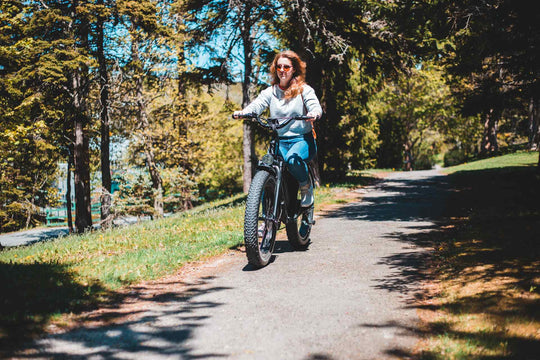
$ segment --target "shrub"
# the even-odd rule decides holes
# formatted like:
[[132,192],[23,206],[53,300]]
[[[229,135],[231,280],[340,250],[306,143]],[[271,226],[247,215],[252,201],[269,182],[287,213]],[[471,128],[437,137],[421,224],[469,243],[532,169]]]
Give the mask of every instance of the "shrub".
[[468,157],[465,151],[459,147],[454,147],[444,154],[444,167],[448,167],[458,165],[463,163],[467,161]]
[[432,169],[434,164],[435,164],[434,155],[430,153],[421,153],[423,154],[419,154],[414,163],[414,169],[417,170],[425,170]]

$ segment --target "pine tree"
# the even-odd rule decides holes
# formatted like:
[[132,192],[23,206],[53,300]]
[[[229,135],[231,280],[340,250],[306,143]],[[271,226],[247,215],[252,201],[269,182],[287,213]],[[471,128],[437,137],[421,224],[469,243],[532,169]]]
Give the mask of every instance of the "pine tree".
[[107,228],[111,226],[112,220],[110,212],[111,202],[111,188],[112,182],[111,178],[110,155],[110,110],[109,89],[110,85],[108,64],[105,52],[106,32],[105,34],[104,26],[108,18],[111,13],[110,4],[106,4],[104,0],[97,0],[98,7],[96,9],[98,13],[95,24],[96,42],[96,50],[95,54],[98,64],[99,87],[100,99],[100,118],[101,122],[100,131],[101,135],[100,144],[101,172],[102,184],[101,207],[101,219],[103,228]]
[[[70,134],[66,134],[64,130],[73,131],[74,119],[79,116],[74,105],[75,98],[79,99],[81,95],[69,90],[73,88],[74,71],[81,71],[88,59],[84,51],[84,42],[74,35],[84,33],[76,29],[85,23],[81,22],[75,27],[69,27],[77,21],[69,16],[75,14],[74,3],[68,1],[58,2],[31,1],[27,2],[10,1],[2,3],[3,24],[11,22],[1,33],[7,35],[2,38],[2,52],[6,57],[2,61],[2,86],[3,90],[2,99],[6,104],[7,113],[1,119],[6,126],[1,132],[8,144],[19,146],[19,148],[6,149],[6,154],[14,154],[6,157],[5,169],[13,174],[5,177],[10,183],[20,201],[28,198],[28,209],[48,204],[48,195],[53,195],[50,189],[59,155],[68,154],[56,149],[66,149],[66,138],[72,138]],[[12,211],[16,207],[17,201],[2,199],[2,206],[10,208],[9,222],[18,226]],[[79,195],[89,187],[89,181],[85,181],[84,176],[79,178]],[[78,209],[90,208],[89,196],[78,200]],[[78,227],[80,232],[89,227],[87,222]],[[79,174],[85,172],[84,161],[79,168]],[[34,184],[29,187],[22,184],[27,181]],[[17,133],[21,140],[13,138]]]

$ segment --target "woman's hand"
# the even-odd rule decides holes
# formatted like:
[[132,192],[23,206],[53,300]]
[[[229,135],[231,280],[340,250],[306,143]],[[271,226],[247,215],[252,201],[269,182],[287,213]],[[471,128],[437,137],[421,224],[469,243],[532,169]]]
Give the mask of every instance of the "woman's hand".
[[239,116],[244,115],[243,111],[241,110],[237,111],[235,111],[232,116],[235,119],[239,118]]
[[309,119],[306,119],[306,121],[313,125],[313,124],[320,116],[320,114],[315,112],[309,112],[305,115],[309,117]]

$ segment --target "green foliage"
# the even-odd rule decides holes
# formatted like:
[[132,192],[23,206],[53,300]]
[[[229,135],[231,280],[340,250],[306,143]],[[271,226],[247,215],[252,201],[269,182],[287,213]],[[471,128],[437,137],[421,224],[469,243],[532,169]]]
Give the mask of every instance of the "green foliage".
[[[183,193],[184,204],[176,208],[187,208],[194,199],[197,192],[202,199],[211,199],[231,194],[239,190],[241,185],[242,153],[242,122],[230,119],[231,111],[239,107],[224,99],[225,87],[211,93],[201,91],[188,91],[180,104],[170,92],[176,87],[169,86],[164,88],[149,90],[149,97],[155,100],[149,107],[151,125],[148,130],[152,137],[152,143],[163,180],[164,191],[171,186],[176,188],[176,193]],[[132,165],[140,167],[145,165],[144,146],[140,137],[134,137],[130,143],[129,150],[129,161]],[[168,185],[166,177],[173,175],[179,176],[175,184]],[[175,106],[180,106],[183,112],[178,112]],[[186,189],[179,189],[185,183]],[[232,91],[239,91],[237,87]]]
[[186,169],[178,168],[166,168],[161,173],[163,181],[164,193],[164,209],[166,213],[173,213],[184,210],[190,209],[198,200],[198,187],[196,182]]
[[[222,97],[218,92],[213,95],[205,94],[199,94],[198,103],[206,110],[193,118],[190,130],[190,137],[192,141],[198,144],[198,150],[196,154],[196,178],[201,191],[201,196],[211,199],[217,197],[227,196],[241,190],[242,182],[242,122],[231,119],[232,110],[238,108],[240,104],[233,104]],[[239,91],[239,88],[234,88],[233,91]]]
[[[111,213],[114,217],[129,216],[144,217],[149,216],[153,218],[157,216],[154,209],[152,200],[155,196],[149,176],[146,171],[134,168],[131,168],[116,175],[115,179],[119,185],[119,190],[113,194]],[[165,213],[173,213],[191,208],[198,199],[198,193],[197,184],[192,178],[187,171],[181,168],[165,168],[160,172],[163,182],[163,204]]]
[[425,170],[432,169],[436,162],[436,156],[442,151],[444,136],[440,133],[436,131],[431,130],[427,130],[424,135],[423,141],[419,143],[417,149],[413,152],[414,160],[414,170]]
[[381,75],[390,76],[399,68],[402,60],[398,45],[402,38],[395,36],[393,22],[386,17],[394,15],[394,4],[389,2],[369,1],[336,1],[310,0],[301,2],[296,6],[285,6],[283,16],[279,19],[276,32],[285,47],[298,51],[308,65],[307,82],[315,89],[325,113],[317,125],[319,157],[323,167],[322,174],[323,178],[339,178],[344,176],[349,167],[358,167],[363,168],[373,166],[380,128],[377,119],[372,118],[366,110],[368,98],[378,85]]
[[430,168],[433,164],[434,155],[441,150],[443,142],[442,135],[450,131],[449,125],[457,115],[450,95],[450,91],[444,80],[441,68],[424,63],[422,69],[410,69],[408,73],[401,74],[396,81],[388,81],[382,90],[370,100],[369,105],[371,112],[381,123],[381,146],[378,163],[379,167],[393,167],[400,168],[402,163],[407,168]]
[[449,167],[461,164],[467,161],[467,156],[466,154],[461,148],[457,147],[453,147],[444,154],[444,167]]
[[121,174],[117,174],[115,178],[119,185],[119,190],[113,194],[111,213],[116,217],[128,215],[140,217],[141,216],[154,216],[153,200],[153,194],[149,176],[143,171],[129,169]]
[[[62,21],[52,12],[45,12],[18,1],[2,2],[0,9],[0,109],[0,196],[0,232],[14,230],[26,226],[34,225],[41,215],[41,209],[45,206],[54,204],[57,199],[56,194],[52,186],[55,179],[56,165],[60,155],[57,149],[62,140],[62,123],[64,112],[58,106],[64,104],[64,98],[58,88],[65,79],[59,69],[57,46],[62,42],[58,39],[50,42],[41,40],[36,34],[43,30],[45,17],[49,21]],[[67,61],[70,54],[64,50],[64,59]],[[41,56],[43,52],[48,52],[48,56]],[[44,37],[50,34],[39,34]]]
[[365,98],[374,86],[378,79],[372,79],[360,70],[360,61],[351,58],[350,72],[350,76],[347,82],[349,87],[338,93],[338,104],[343,113],[340,124],[343,130],[346,144],[344,159],[350,168],[355,169],[367,169],[375,167],[377,154],[377,150],[380,145],[380,125],[376,118],[372,116],[365,105]]
[[[57,197],[53,189],[57,161],[67,159],[73,140],[73,123],[78,118],[91,144],[91,171],[99,171],[100,85],[96,57],[98,22],[105,23],[105,67],[109,74],[111,135],[129,144],[130,156],[114,169],[150,166],[146,151],[153,152],[154,169],[160,174],[166,211],[179,211],[197,200],[226,196],[239,190],[242,168],[242,124],[228,117],[245,99],[238,86],[230,86],[230,66],[237,44],[248,44],[250,82],[261,78],[274,51],[265,40],[274,35],[281,47],[297,50],[308,64],[307,82],[314,87],[326,113],[317,125],[319,155],[324,177],[343,177],[348,169],[364,169],[376,166],[429,168],[442,151],[450,149],[444,160],[448,166],[478,154],[485,116],[492,109],[498,120],[500,145],[512,145],[522,141],[534,126],[527,117],[538,112],[533,105],[529,113],[528,104],[538,104],[537,52],[538,12],[530,11],[525,2],[504,0],[477,2],[342,1],[308,0],[296,3],[261,0],[244,1],[61,1],[11,0],[0,3],[0,225],[3,232],[32,224],[43,206],[54,204]],[[118,198],[117,207],[121,213],[151,214],[149,199],[155,195],[146,172],[123,181],[134,181],[121,195],[133,208],[129,212]],[[211,65],[205,69],[193,69],[186,61],[204,48],[210,55]],[[266,141],[259,141],[258,151],[265,151]],[[242,33],[242,23],[252,30]],[[208,50],[209,39],[217,46]]]

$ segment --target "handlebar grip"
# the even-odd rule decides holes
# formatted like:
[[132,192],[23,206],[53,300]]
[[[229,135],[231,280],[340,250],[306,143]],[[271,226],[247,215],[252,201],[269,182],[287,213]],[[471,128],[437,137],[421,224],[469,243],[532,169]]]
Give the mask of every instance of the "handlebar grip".
[[257,118],[257,115],[253,113],[244,114],[240,114],[236,115],[233,113],[232,118],[235,119],[248,119]]

